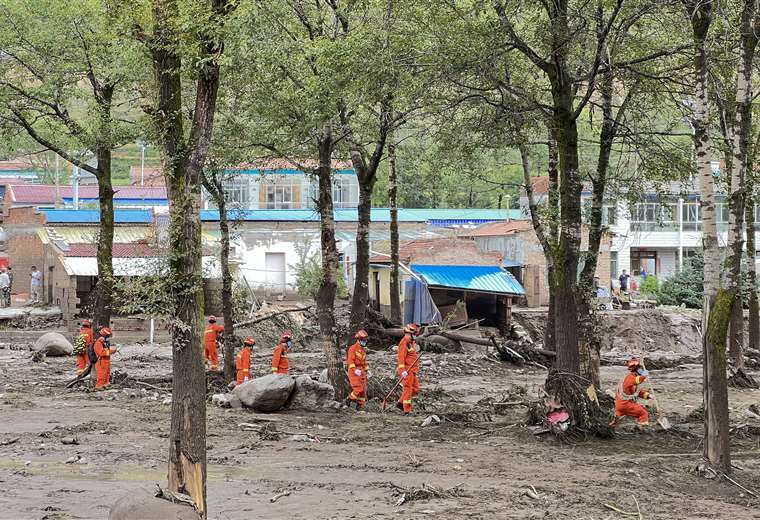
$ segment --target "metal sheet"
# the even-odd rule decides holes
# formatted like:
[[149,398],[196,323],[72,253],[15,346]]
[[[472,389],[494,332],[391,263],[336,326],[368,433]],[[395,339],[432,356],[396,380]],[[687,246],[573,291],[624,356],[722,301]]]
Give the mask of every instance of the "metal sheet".
[[[142,276],[159,274],[166,269],[165,259],[157,258],[113,258],[114,276]],[[97,259],[93,257],[63,257],[63,264],[68,276],[98,276]],[[203,278],[221,278],[219,263],[214,257],[206,256],[203,260]]]
[[411,265],[412,271],[421,276],[429,286],[434,286],[476,291],[489,293],[521,295],[525,294],[524,288],[520,284],[510,273],[497,266],[440,265]]

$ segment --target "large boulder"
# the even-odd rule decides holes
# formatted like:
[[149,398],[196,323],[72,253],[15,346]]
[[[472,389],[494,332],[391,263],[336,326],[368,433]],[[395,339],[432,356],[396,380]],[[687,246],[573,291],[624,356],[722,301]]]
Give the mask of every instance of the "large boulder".
[[273,412],[283,409],[286,405],[291,397],[296,385],[295,379],[288,375],[271,374],[263,377],[254,379],[237,386],[232,392],[242,403],[246,407],[251,408],[258,412]]
[[72,354],[73,348],[72,344],[61,334],[56,332],[49,332],[44,334],[35,342],[34,351],[51,357],[60,356],[69,356]]
[[128,493],[121,497],[111,508],[108,519],[113,520],[201,520],[198,514],[190,505],[179,503],[173,503],[165,499],[157,497],[143,489]]
[[334,402],[334,388],[329,384],[314,380],[310,377],[306,375],[300,375],[295,378],[296,388],[291,400],[288,404],[288,408],[312,410],[326,407],[337,408],[341,407],[340,403]]

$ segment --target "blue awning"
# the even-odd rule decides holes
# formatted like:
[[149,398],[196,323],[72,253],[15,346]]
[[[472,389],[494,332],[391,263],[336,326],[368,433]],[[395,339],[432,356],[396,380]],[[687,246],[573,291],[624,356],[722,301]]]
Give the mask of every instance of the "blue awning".
[[[57,209],[52,209],[48,210],[40,210],[40,212],[45,214],[47,223],[57,223],[62,224],[75,223],[79,224],[100,222],[100,211],[97,209],[93,210]],[[145,224],[153,222],[153,213],[149,210],[114,210],[114,222],[117,224]]]
[[514,260],[504,259],[502,263],[503,268],[510,268],[523,267],[523,264]]
[[489,293],[511,295],[525,295],[524,289],[512,274],[497,266],[442,265],[410,265],[412,271],[422,277],[429,286],[450,288]]

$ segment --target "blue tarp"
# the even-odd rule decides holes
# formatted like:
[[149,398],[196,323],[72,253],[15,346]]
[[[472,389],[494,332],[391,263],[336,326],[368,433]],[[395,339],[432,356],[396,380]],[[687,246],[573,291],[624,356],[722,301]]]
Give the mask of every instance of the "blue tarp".
[[434,303],[426,285],[415,279],[410,279],[405,282],[404,293],[404,323],[416,323],[421,324],[438,323],[442,322],[440,313]]
[[[45,214],[47,223],[100,223],[100,210],[50,209],[52,210],[40,210],[40,212]],[[116,224],[143,223],[149,223],[153,222],[153,215],[151,210],[114,210],[114,220]]]

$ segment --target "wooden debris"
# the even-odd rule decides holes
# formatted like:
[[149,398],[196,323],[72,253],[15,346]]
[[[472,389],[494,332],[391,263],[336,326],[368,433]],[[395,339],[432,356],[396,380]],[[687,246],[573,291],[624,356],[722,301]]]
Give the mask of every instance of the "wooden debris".
[[198,511],[195,503],[192,498],[188,495],[181,493],[172,492],[167,489],[162,489],[160,485],[156,482],[156,489],[155,497],[164,499],[169,501],[173,503],[183,503],[191,506],[194,510]]
[[242,327],[251,325],[267,320],[274,318],[274,317],[289,313],[298,312],[308,311],[313,305],[309,305],[307,306],[288,309],[279,311],[255,318],[237,323],[235,323],[235,327]]
[[16,437],[0,442],[0,446],[7,446],[15,443],[19,441],[20,439],[20,437]]
[[401,497],[396,501],[396,506],[416,500],[428,500],[432,498],[445,499],[468,496],[461,488],[462,484],[458,484],[452,488],[446,489],[440,487],[424,484],[419,488],[402,488],[393,484],[391,485],[401,492]]
[[536,500],[540,500],[540,496],[536,490],[534,486],[531,485],[528,489],[525,490],[524,494],[530,498]]
[[272,497],[270,499],[270,503],[274,503],[278,500],[283,497],[290,496],[290,491],[285,490],[287,491],[282,491],[277,493]]
[[622,515],[627,516],[631,516],[640,517],[640,512],[630,512],[622,510],[618,508],[613,505],[605,503],[604,506],[605,507]]

